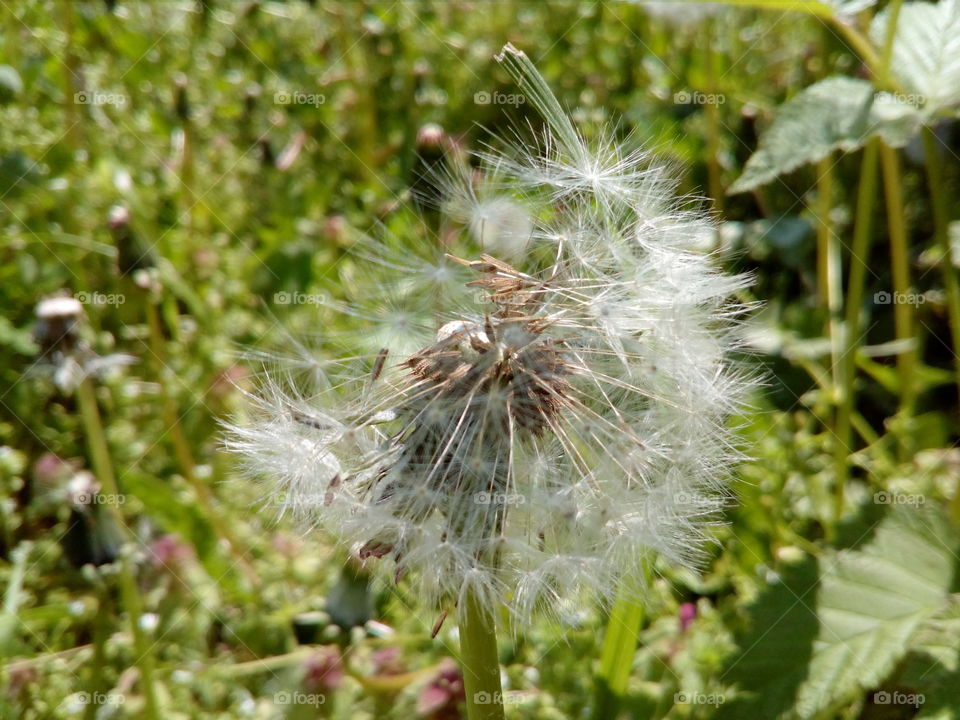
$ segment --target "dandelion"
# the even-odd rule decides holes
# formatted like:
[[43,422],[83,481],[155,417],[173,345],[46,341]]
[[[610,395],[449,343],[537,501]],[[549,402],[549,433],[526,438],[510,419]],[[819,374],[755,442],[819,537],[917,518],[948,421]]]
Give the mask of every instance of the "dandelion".
[[81,325],[85,315],[82,304],[74,297],[59,295],[41,300],[36,307],[37,322],[33,331],[33,336],[39,347],[41,354],[34,369],[36,373],[49,376],[60,390],[71,394],[88,377],[96,377],[107,374],[113,369],[131,364],[136,360],[132,357],[124,354],[99,355],[91,349],[82,336]]
[[[739,346],[737,316],[747,308],[729,299],[747,284],[747,277],[724,275],[699,248],[715,229],[707,217],[677,200],[669,172],[649,155],[603,137],[591,144],[577,131],[527,57],[508,44],[499,58],[547,124],[534,143],[519,128],[505,149],[482,152],[483,196],[465,173],[447,173],[448,192],[467,227],[464,255],[437,259],[443,282],[411,282],[402,262],[391,259],[366,264],[369,275],[394,305],[417,307],[419,338],[433,325],[432,336],[410,351],[387,346],[366,357],[328,363],[318,391],[299,392],[268,372],[250,421],[232,426],[228,442],[249,473],[268,479],[271,495],[283,494],[283,506],[311,525],[326,528],[356,555],[389,567],[396,578],[415,583],[427,603],[459,609],[468,703],[472,717],[503,717],[470,701],[477,692],[499,696],[495,646],[490,650],[494,608],[506,607],[517,625],[588,590],[610,601],[653,554],[689,566],[701,559],[706,528],[727,500],[726,486],[738,454],[727,423],[753,381],[729,361],[730,352]],[[511,213],[522,207],[529,230],[525,253],[508,262],[468,243],[478,239],[469,208],[495,214],[497,191]],[[351,311],[355,320],[372,321],[367,336],[390,337],[376,330],[375,313]],[[371,288],[356,293],[369,303]]]

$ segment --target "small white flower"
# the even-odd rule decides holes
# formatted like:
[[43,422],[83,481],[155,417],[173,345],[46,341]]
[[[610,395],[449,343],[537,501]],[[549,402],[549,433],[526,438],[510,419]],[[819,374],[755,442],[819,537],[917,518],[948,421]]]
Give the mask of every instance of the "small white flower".
[[[375,355],[325,364],[320,388],[288,389],[272,374],[254,400],[254,418],[233,428],[228,442],[251,474],[268,479],[270,491],[309,524],[323,527],[360,557],[390,559],[397,577],[408,573],[429,602],[444,603],[472,589],[487,603],[506,605],[522,620],[539,607],[555,610],[583,589],[610,600],[625,577],[639,572],[644,557],[655,553],[688,566],[700,559],[705,530],[728,498],[726,486],[739,455],[727,424],[753,380],[730,362],[729,353],[739,345],[737,317],[745,308],[729,300],[748,280],[720,272],[713,258],[695,249],[715,228],[703,214],[679,207],[670,175],[647,154],[602,139],[592,146],[581,137],[526,57],[508,45],[500,58],[548,123],[542,140],[532,144],[516,142],[504,153],[484,152],[482,170],[507,203],[516,203],[529,221],[529,246],[512,265],[492,255],[482,232],[468,260],[450,256],[432,266],[445,268],[441,282],[412,281],[403,268],[424,266],[376,256],[350,277],[371,279],[357,294],[370,307],[407,307],[417,329],[433,326],[432,337],[409,333]],[[348,309],[364,337],[386,338],[375,311]],[[463,177],[468,186],[448,194],[461,200],[477,197],[472,177]],[[489,187],[479,207],[499,207]]]

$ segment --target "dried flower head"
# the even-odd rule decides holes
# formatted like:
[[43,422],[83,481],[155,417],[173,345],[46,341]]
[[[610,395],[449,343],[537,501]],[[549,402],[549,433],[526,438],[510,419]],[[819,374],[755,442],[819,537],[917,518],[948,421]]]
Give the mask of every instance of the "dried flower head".
[[101,356],[95,353],[83,339],[80,328],[85,316],[82,304],[74,297],[60,295],[41,300],[35,308],[37,322],[32,333],[40,349],[40,357],[35,366],[35,372],[50,376],[55,384],[64,392],[72,392],[85,377],[104,374],[115,368],[131,364],[135,360],[131,356],[120,354]]
[[469,244],[475,179],[462,172],[447,172],[445,195],[455,200],[468,260],[438,251],[433,261],[397,252],[365,250],[350,280],[368,282],[343,304],[327,303],[326,312],[344,311],[374,344],[369,355],[324,364],[319,388],[298,389],[269,371],[261,392],[253,395],[253,418],[232,426],[228,442],[251,474],[268,479],[272,502],[331,532],[359,557],[389,559],[398,578],[408,570],[428,601],[454,601],[469,590],[490,604],[506,604],[519,619],[585,589],[607,598],[654,553],[688,565],[699,559],[705,526],[723,505],[736,450],[726,422],[753,381],[730,363],[729,352],[738,345],[736,316],[745,309],[729,300],[748,281],[721,273],[714,259],[698,250],[715,229],[699,211],[681,209],[669,174],[648,155],[602,139],[591,145],[578,133],[526,56],[508,45],[499,58],[546,121],[545,133],[534,143],[520,141],[480,156],[485,196],[474,207],[489,213],[495,187],[506,208],[522,208],[530,231],[524,256],[509,263]]

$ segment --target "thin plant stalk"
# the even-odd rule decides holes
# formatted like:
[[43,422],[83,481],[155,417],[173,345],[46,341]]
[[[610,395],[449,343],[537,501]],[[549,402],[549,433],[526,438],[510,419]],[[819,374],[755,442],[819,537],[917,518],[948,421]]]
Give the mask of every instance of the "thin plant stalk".
[[913,379],[916,360],[915,313],[913,305],[905,301],[910,291],[909,252],[907,230],[904,210],[900,160],[897,150],[881,142],[880,149],[880,159],[884,183],[891,257],[895,328],[896,340],[908,345],[897,354],[897,368],[901,383],[900,402],[900,414],[907,418],[912,414],[916,396],[916,386]]
[[[121,597],[129,618],[136,656],[135,664],[139,671],[145,701],[144,716],[148,720],[159,720],[158,704],[154,681],[154,660],[151,647],[139,621],[143,613],[143,605],[133,569],[129,551],[122,551],[119,574]],[[119,497],[119,491],[91,379],[85,377],[77,388],[76,395],[94,471],[105,493],[114,497]],[[133,538],[115,503],[107,503],[106,507],[129,540]]]
[[958,398],[960,398],[960,283],[956,267],[952,259],[952,253],[949,235],[949,201],[946,190],[942,161],[934,131],[931,127],[925,126],[921,132],[925,163],[927,172],[934,226],[934,239],[941,256],[940,265],[943,271],[947,302],[948,314],[951,331]]
[[716,48],[716,30],[715,25],[711,18],[707,23],[706,69],[708,101],[704,107],[707,124],[707,161],[709,194],[713,200],[716,213],[722,214],[725,194],[722,182],[721,168],[719,159],[721,130],[720,111],[719,103],[715,101],[719,96],[719,76],[721,61],[721,54]]
[[830,154],[818,163],[817,174],[817,202],[815,210],[817,214],[818,264],[818,288],[821,304],[828,312],[827,330],[831,349],[831,371],[832,383],[831,394],[835,394],[838,383],[838,368],[842,350],[842,304],[843,300],[841,243],[836,233],[831,216],[833,193],[833,156]]
[[83,136],[82,113],[78,112],[76,97],[78,90],[77,82],[78,74],[78,63],[74,48],[74,27],[75,21],[73,9],[73,3],[68,0],[63,0],[60,4],[62,27],[65,39],[63,55],[64,83],[66,98],[64,105],[65,112],[66,136],[70,147],[75,150],[81,147],[83,143]]
[[816,183],[817,199],[815,210],[817,218],[817,294],[818,304],[823,308],[828,309],[830,293],[829,272],[829,248],[831,229],[829,214],[831,200],[830,196],[832,181],[830,170],[832,155],[828,155],[818,162]]
[[[954,265],[948,230],[949,220],[949,201],[947,196],[941,156],[934,130],[926,125],[921,132],[921,136],[928,179],[934,225],[935,243],[941,254],[940,265],[942,269],[947,301],[947,306],[954,360],[954,370],[958,394],[960,398],[960,283],[956,266]],[[960,484],[954,492],[950,507],[951,516],[956,524],[960,524]]]
[[[111,626],[111,616],[108,596],[105,591],[99,601],[98,611],[94,619],[93,642],[93,656],[91,662],[91,687],[94,693],[104,692],[105,686],[103,669],[107,666],[107,654],[106,645],[110,636]],[[86,720],[96,720],[98,708],[97,703],[90,703],[86,706],[84,716]]]
[[468,589],[459,609],[459,629],[461,648],[461,656],[468,720],[504,720],[499,662],[497,648],[495,619],[493,614],[484,608],[473,589]]
[[[838,404],[834,446],[835,476],[835,523],[839,523],[843,510],[846,484],[849,473],[848,462],[851,443],[851,419],[855,403],[856,355],[860,339],[860,318],[866,281],[867,261],[872,243],[872,222],[876,191],[879,154],[879,139],[875,137],[867,141],[862,160],[853,239],[851,250],[843,333],[843,350],[838,367]],[[835,529],[835,525],[829,528],[831,536]]]
[[[848,460],[851,442],[852,418],[855,402],[856,356],[860,340],[860,317],[864,293],[868,258],[872,240],[871,229],[876,189],[881,140],[874,135],[866,144],[862,161],[846,300],[844,331],[844,351],[839,365],[840,377],[836,427],[834,440],[835,492],[834,522],[827,526],[828,536],[832,539],[843,513],[846,485],[849,474]],[[888,8],[888,19],[882,52],[879,60],[869,43],[856,48],[874,72],[878,84],[883,88],[889,85],[889,68],[892,56],[897,23],[903,0],[892,0]]]
[[[612,609],[606,630],[599,668],[595,679],[596,689],[592,719],[599,720],[616,717],[617,711],[626,692],[633,661],[639,642],[639,634],[645,618],[645,605],[641,600],[636,587],[625,585],[621,589]],[[644,576],[648,582],[653,564],[648,560],[644,560]]]

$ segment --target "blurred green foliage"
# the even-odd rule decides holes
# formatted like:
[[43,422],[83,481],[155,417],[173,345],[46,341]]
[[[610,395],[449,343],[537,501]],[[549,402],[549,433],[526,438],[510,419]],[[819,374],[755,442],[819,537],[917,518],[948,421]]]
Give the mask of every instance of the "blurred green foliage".
[[[960,476],[957,400],[941,267],[954,261],[937,251],[923,156],[914,140],[902,151],[904,204],[919,331],[916,408],[901,412],[892,306],[872,303],[856,354],[854,444],[843,457],[851,476],[837,517],[834,419],[838,387],[831,363],[830,309],[823,302],[815,167],[802,167],[748,193],[726,196],[781,103],[830,74],[866,75],[859,58],[832,24],[805,13],[737,7],[681,18],[626,2],[32,2],[4,3],[0,39],[0,347],[0,591],[0,718],[141,717],[154,703],[163,718],[457,717],[456,628],[448,622],[431,638],[437,616],[398,586],[375,585],[318,534],[303,534],[258,508],[257,489],[232,478],[230,460],[219,451],[218,422],[241,409],[239,391],[258,368],[239,351],[297,341],[331,351],[351,329],[308,304],[283,303],[282,292],[349,297],[352,243],[359,233],[380,234],[411,250],[435,242],[430,212],[412,200],[432,155],[422,128],[436,122],[449,142],[472,149],[527,119],[528,109],[488,101],[517,92],[491,58],[507,40],[529,53],[588,135],[610,123],[675,162],[683,192],[713,195],[721,225],[715,250],[728,267],[757,275],[752,297],[766,305],[752,320],[752,362],[768,370],[768,384],[739,421],[749,455],[726,526],[718,527],[714,561],[701,577],[659,566],[623,709],[628,717],[960,718],[956,519],[946,519]],[[589,710],[605,614],[584,604],[501,644],[511,718],[583,717]],[[89,381],[120,494],[107,509],[76,501],[78,492],[92,489],[97,424],[82,414],[80,394],[51,381],[51,359],[34,336],[36,303],[59,294],[82,299],[79,341],[102,358],[128,355],[137,361]],[[828,215],[843,248],[851,237],[860,169],[859,155],[835,155]],[[891,291],[886,215],[877,209],[867,294]],[[943,185],[956,197],[960,144],[954,123],[935,128],[943,150]],[[124,567],[132,571],[141,613],[132,619]],[[689,101],[697,93],[724,98],[710,105]],[[696,608],[693,623],[680,622],[681,607]]]

